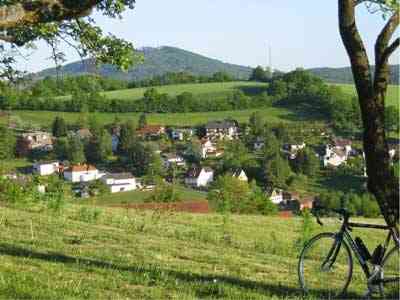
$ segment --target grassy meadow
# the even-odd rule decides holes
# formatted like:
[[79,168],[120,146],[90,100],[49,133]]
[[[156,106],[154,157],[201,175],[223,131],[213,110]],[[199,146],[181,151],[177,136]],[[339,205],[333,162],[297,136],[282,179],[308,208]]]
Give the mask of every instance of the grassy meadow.
[[[302,234],[302,222],[300,218],[282,219],[278,217],[223,215],[214,214],[202,215],[180,213],[140,211],[114,208],[95,208],[88,206],[69,205],[60,213],[51,213],[43,208],[17,209],[2,207],[0,214],[0,224],[2,235],[0,246],[0,298],[67,299],[77,298],[96,299],[258,299],[303,299],[299,288],[296,270],[301,241],[308,238]],[[353,280],[349,288],[350,297],[361,299],[365,288],[359,267],[355,265]],[[383,238],[378,231],[355,231],[354,235],[362,236],[370,249],[376,246]],[[328,219],[324,228],[312,221],[312,234],[322,231],[336,230],[339,223],[334,219]]]
[[[400,105],[400,87],[397,85],[389,85],[388,88],[386,101],[386,105],[388,106],[390,105],[399,107]],[[337,86],[339,86],[346,92],[353,95],[356,95],[356,90],[354,85],[348,84],[341,84]]]
[[[235,111],[208,112],[194,113],[183,113],[147,114],[147,120],[149,124],[171,125],[180,126],[186,126],[203,124],[212,120],[224,119],[230,117],[235,119],[241,122],[248,121],[251,114],[255,111],[261,111],[267,116],[267,120],[273,123],[276,122],[290,122],[296,120],[305,120],[306,116],[300,116],[289,110],[282,108],[276,108],[272,107],[270,108],[249,110]],[[56,116],[61,116],[69,123],[75,123],[79,117],[80,113],[42,111],[14,111],[12,114],[24,122],[28,122],[38,126],[49,127]],[[95,113],[102,124],[112,123],[116,116],[123,121],[126,120],[133,120],[137,122],[141,113]],[[6,122],[7,118],[0,118],[0,122]]]

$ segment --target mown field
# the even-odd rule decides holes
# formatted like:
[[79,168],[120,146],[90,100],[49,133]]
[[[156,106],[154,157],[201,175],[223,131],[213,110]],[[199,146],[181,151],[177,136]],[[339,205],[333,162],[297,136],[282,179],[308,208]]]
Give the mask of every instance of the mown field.
[[[316,116],[311,114],[301,113],[283,108],[270,107],[272,108],[267,108],[237,111],[208,112],[190,113],[148,114],[148,123],[153,124],[184,126],[203,124],[211,120],[221,120],[230,117],[236,119],[240,122],[247,121],[250,115],[255,111],[260,111],[266,116],[266,120],[272,123],[299,121],[314,121]],[[251,82],[230,82],[226,83],[186,84],[156,87],[159,91],[174,95],[187,91],[191,92],[196,95],[201,95],[205,97],[220,97],[226,95],[236,89],[241,89],[247,94],[256,94],[263,90],[264,84]],[[79,113],[56,112],[42,111],[14,111],[12,114],[24,122],[30,123],[40,126],[48,127],[57,115],[65,118],[67,122],[73,123],[79,118]],[[108,97],[113,98],[120,98],[136,100],[141,98],[146,88],[138,88],[103,93]],[[122,120],[138,120],[140,113],[97,113],[100,122],[105,123],[111,123],[117,115]],[[399,86],[389,86],[386,105],[400,105],[399,98]],[[341,87],[350,94],[355,94],[355,89],[353,85],[348,85],[342,84]],[[6,117],[0,117],[0,123],[8,122]]]
[[[235,90],[240,89],[247,93],[255,93],[260,91],[266,84],[254,82],[240,81],[238,82],[227,82],[194,84],[183,84],[160,86],[153,87],[161,93],[166,93],[171,96],[175,96],[184,92],[189,92],[196,95],[207,97],[217,97],[231,92]],[[115,91],[104,92],[103,95],[110,99],[117,99],[140,100],[144,95],[145,91],[149,89],[148,87],[142,88],[127,89]],[[71,96],[63,96],[59,99],[65,99]]]
[[[149,124],[171,125],[180,126],[200,125],[212,120],[221,120],[230,117],[235,119],[241,122],[248,121],[251,114],[255,111],[261,111],[267,116],[266,119],[271,122],[290,122],[296,120],[306,120],[306,116],[300,116],[289,110],[282,108],[264,108],[266,109],[252,110],[230,111],[195,113],[179,113],[157,114],[147,114],[147,120]],[[45,127],[49,127],[56,116],[61,116],[69,123],[75,123],[79,117],[79,113],[41,111],[15,111],[11,114],[18,117],[22,121]],[[137,122],[141,113],[96,113],[99,121],[104,124],[112,123],[116,116],[123,121],[132,120]],[[0,122],[6,122],[8,118],[0,118]]]
[[[302,222],[300,218],[284,219],[277,217],[222,215],[215,214],[199,215],[180,213],[97,208],[96,214],[91,207],[71,205],[58,214],[41,209],[15,209],[3,207],[0,212],[0,224],[2,235],[0,246],[0,299],[70,299],[74,298],[99,299],[302,299],[296,275],[297,260],[300,249],[299,242],[305,238],[302,234]],[[365,287],[357,265],[349,291],[352,298],[362,298]],[[353,234],[362,236],[370,249],[376,246],[383,236],[373,230],[363,231],[354,230]],[[337,229],[338,223],[331,218],[323,229],[313,221],[312,233]],[[325,282],[319,287],[323,290],[330,282]]]
[[[386,103],[387,106],[391,105],[399,107],[400,105],[400,87],[396,85],[390,85],[388,88]],[[355,95],[356,93],[355,86],[350,84],[338,84],[342,89],[350,94]]]

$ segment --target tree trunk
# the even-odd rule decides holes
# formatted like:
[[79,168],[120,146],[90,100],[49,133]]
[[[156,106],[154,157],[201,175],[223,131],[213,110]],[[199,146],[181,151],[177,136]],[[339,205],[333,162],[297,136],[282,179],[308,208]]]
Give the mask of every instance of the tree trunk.
[[[356,0],[339,0],[339,21],[340,33],[351,62],[352,70],[357,91],[362,117],[364,130],[363,139],[368,179],[368,189],[376,198],[386,222],[390,225],[398,224],[399,216],[399,185],[391,169],[387,143],[384,126],[384,118],[385,98],[389,76],[387,59],[380,60],[376,67],[376,74],[379,74],[374,83],[373,82],[368,57],[363,42],[356,26],[355,13]],[[382,48],[377,50],[382,52]]]

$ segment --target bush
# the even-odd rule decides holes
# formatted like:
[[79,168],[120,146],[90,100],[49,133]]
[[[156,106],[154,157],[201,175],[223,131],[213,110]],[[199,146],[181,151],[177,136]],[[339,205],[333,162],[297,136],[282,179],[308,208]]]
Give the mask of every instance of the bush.
[[79,209],[77,216],[77,219],[84,222],[91,223],[95,223],[98,219],[100,216],[102,212],[100,209],[94,208],[90,208],[85,206]]

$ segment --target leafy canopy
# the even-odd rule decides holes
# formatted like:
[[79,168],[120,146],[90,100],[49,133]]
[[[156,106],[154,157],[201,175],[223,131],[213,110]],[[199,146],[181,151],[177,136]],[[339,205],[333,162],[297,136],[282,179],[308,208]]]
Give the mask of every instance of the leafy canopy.
[[102,30],[91,15],[94,10],[101,14],[110,18],[122,18],[122,13],[128,9],[134,9],[135,0],[82,0],[78,1],[66,0],[0,0],[0,78],[13,79],[19,73],[14,70],[15,59],[21,49],[28,48],[32,49],[37,41],[42,40],[50,46],[53,58],[57,66],[64,61],[65,54],[61,48],[66,44],[75,49],[82,58],[92,57],[96,63],[103,63],[112,64],[123,70],[127,70],[132,65],[142,59],[140,55],[135,52],[132,44],[111,34],[104,34]]

